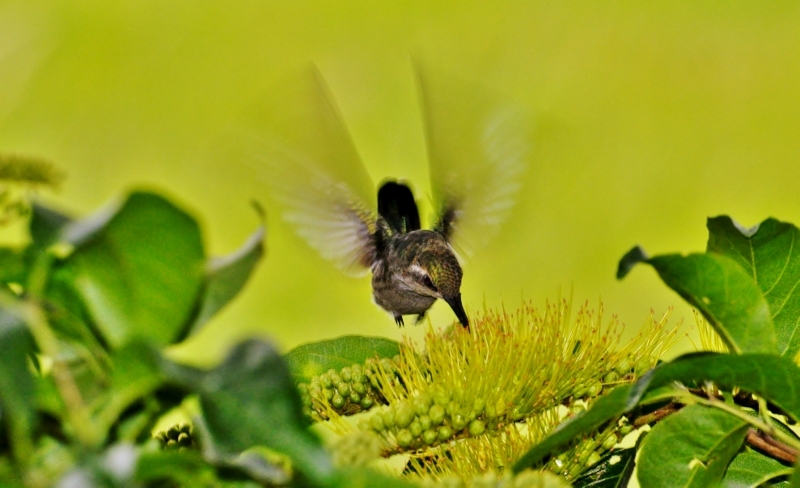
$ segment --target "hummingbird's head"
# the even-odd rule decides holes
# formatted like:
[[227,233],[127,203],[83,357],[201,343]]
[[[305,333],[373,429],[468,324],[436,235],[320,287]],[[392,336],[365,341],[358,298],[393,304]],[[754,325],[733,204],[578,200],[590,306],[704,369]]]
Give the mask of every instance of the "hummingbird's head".
[[451,247],[442,237],[441,239],[431,239],[420,250],[412,264],[410,270],[413,274],[416,282],[420,285],[417,291],[421,294],[443,299],[450,305],[463,327],[469,327],[468,319],[462,305],[460,289],[463,273],[460,265]]

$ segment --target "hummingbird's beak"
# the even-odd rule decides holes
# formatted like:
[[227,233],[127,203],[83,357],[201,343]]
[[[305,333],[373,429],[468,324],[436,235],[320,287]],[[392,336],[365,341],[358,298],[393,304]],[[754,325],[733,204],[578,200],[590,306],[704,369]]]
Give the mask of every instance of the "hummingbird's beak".
[[461,292],[456,295],[452,296],[443,298],[451,307],[462,326],[469,330],[469,322],[467,316],[463,307],[461,297]]

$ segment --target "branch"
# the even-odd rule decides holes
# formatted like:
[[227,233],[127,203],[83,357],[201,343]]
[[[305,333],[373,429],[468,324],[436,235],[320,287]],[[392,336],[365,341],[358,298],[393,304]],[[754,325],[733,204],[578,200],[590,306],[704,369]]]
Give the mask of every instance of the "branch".
[[648,424],[656,423],[667,416],[680,410],[683,406],[683,405],[674,401],[648,414],[637,417],[633,423],[634,428],[638,428]]
[[795,449],[782,443],[765,433],[752,428],[749,429],[745,439],[747,443],[768,455],[774,458],[793,464],[797,462],[799,452]]

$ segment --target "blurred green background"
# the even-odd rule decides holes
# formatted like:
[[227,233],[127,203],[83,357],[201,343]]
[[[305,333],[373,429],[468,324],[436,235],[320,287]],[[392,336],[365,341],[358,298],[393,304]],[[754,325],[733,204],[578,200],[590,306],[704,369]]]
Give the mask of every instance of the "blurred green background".
[[[453,73],[488,84],[530,108],[537,121],[534,165],[527,171],[519,202],[500,234],[466,265],[463,292],[467,309],[504,305],[513,310],[522,298],[540,303],[573,292],[575,303],[604,301],[607,315],[615,314],[634,331],[654,308],[658,315],[674,304],[673,318],[693,323],[690,310],[644,266],[619,283],[614,276],[618,259],[637,242],[653,253],[702,251],[706,243],[705,217],[725,213],[750,226],[769,216],[800,223],[800,200],[797,196],[800,136],[800,5],[795,2],[689,1],[543,2],[205,1],[0,1],[0,151],[38,155],[52,160],[69,174],[59,193],[44,197],[64,209],[82,215],[136,185],[162,189],[202,219],[210,253],[234,251],[258,223],[249,201],[259,199],[269,211],[268,256],[244,293],[179,354],[198,363],[213,361],[237,339],[252,334],[273,337],[284,350],[306,341],[353,333],[401,337],[391,318],[371,303],[369,279],[348,279],[306,245],[281,219],[257,167],[231,156],[229,131],[269,98],[269,87],[303,63],[314,61],[327,78],[370,173],[376,181],[388,176],[409,177],[421,195],[427,194],[427,166],[410,56],[414,55]],[[445,303],[436,304],[430,316],[436,327],[450,324],[454,317]],[[404,329],[421,337],[422,327]]]

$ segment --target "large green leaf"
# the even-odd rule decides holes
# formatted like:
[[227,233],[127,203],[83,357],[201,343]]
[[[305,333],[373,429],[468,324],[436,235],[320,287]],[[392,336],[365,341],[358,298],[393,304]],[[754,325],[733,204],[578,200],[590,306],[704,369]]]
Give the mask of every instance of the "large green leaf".
[[753,450],[747,449],[737,454],[729,466],[720,486],[723,488],[732,488],[757,487],[763,484],[768,483],[776,478],[786,476],[792,473],[793,469],[788,467],[776,460]]
[[264,243],[265,229],[263,225],[255,231],[239,250],[229,256],[211,258],[206,267],[204,285],[197,314],[180,338],[187,337],[197,332],[212,317],[238,294],[244,286],[264,253]]
[[740,419],[720,410],[700,405],[690,405],[664,419],[654,426],[643,442],[638,462],[638,479],[641,486],[656,488],[665,487],[693,487],[702,488],[718,485],[722,479],[728,465],[743,443],[749,424]]
[[312,377],[320,374],[332,368],[337,370],[356,364],[362,364],[369,358],[393,357],[399,353],[399,346],[397,342],[386,338],[350,335],[328,340],[304,344],[293,349],[284,356],[292,374],[297,381],[309,382]]
[[515,472],[534,466],[546,456],[578,436],[590,433],[604,423],[625,413],[637,405],[646,393],[677,382],[689,385],[699,385],[709,380],[725,391],[737,387],[756,394],[770,401],[795,420],[800,419],[800,367],[784,357],[767,354],[744,354],[740,355],[700,353],[686,355],[671,362],[662,364],[649,372],[632,385],[620,386],[604,396],[597,399],[588,411],[582,413],[563,423],[541,442],[526,453],[514,466]]
[[72,274],[72,282],[94,319],[106,342],[115,348],[134,337],[138,337],[160,344],[167,344],[175,340],[193,311],[203,280],[204,255],[199,226],[193,218],[160,196],[145,192],[133,192],[121,207],[104,210],[86,219],[69,224],[62,234],[75,246],[75,250],[60,266]]
[[648,258],[638,246],[621,258],[619,276],[623,277],[634,263],[641,261],[648,263],[657,271],[664,282],[704,315],[732,351],[740,353],[750,352],[777,353],[777,340],[768,304],[761,291],[748,273],[732,258],[718,254],[665,255]]
[[237,453],[254,446],[264,446],[287,455],[293,460],[295,466],[318,485],[326,485],[332,482],[333,469],[331,462],[320,441],[307,429],[307,421],[303,416],[301,402],[285,362],[273,347],[262,341],[250,340],[235,346],[222,364],[211,371],[203,372],[184,367],[167,366],[164,371],[170,379],[198,392],[203,415],[203,427],[214,450],[219,451],[221,455]]
[[628,449],[614,450],[608,453],[595,465],[573,481],[572,486],[576,488],[622,488],[627,487],[635,466],[636,448],[626,448]]
[[[800,351],[800,282],[800,230],[792,224],[781,222],[771,218],[766,220],[754,229],[742,229],[730,217],[722,216],[708,219],[707,225],[709,232],[707,251],[729,256],[742,266],[763,292],[769,306],[777,337],[778,350],[782,354],[792,358]],[[794,253],[794,247],[797,243],[799,252]]]

